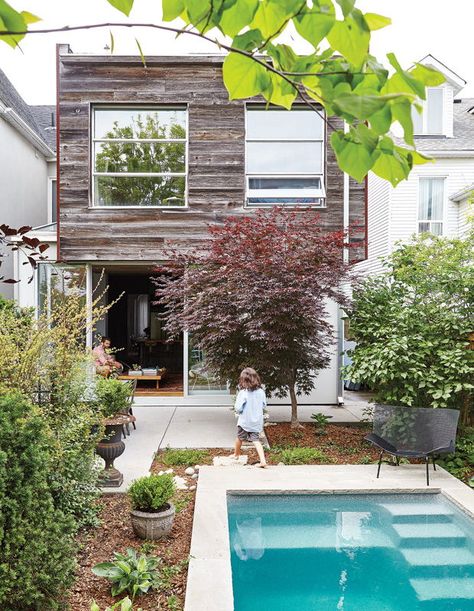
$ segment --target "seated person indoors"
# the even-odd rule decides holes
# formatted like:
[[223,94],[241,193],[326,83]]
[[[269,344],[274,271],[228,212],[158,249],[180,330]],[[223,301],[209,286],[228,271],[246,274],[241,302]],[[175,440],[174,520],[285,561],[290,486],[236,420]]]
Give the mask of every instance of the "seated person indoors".
[[101,375],[107,376],[112,373],[116,373],[120,374],[122,372],[123,368],[122,364],[116,360],[115,356],[109,352],[111,348],[111,341],[109,337],[101,337],[101,343],[93,349],[93,353],[95,360],[96,372]]

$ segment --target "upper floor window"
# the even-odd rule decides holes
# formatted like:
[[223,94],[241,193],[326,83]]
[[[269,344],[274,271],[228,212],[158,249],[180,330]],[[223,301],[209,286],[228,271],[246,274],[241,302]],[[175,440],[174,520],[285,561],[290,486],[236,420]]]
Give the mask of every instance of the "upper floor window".
[[93,108],[93,206],[109,206],[170,207],[186,205],[187,133],[187,112],[185,107],[101,107]]
[[435,235],[443,235],[444,199],[444,188],[445,178],[421,178],[419,182],[419,199],[418,230],[419,233],[429,232]]
[[49,217],[49,222],[53,223],[57,222],[57,180],[51,177],[48,181],[48,203],[50,208]]
[[412,115],[414,126],[414,135],[439,135],[443,134],[443,88],[428,88],[426,100],[423,103],[423,109],[420,114],[414,108]]
[[313,111],[304,109],[282,110],[265,110],[265,108],[249,106],[247,110],[246,121],[246,160],[247,204],[260,206],[273,205],[301,205],[324,206],[325,191],[324,186],[324,125],[323,118]]

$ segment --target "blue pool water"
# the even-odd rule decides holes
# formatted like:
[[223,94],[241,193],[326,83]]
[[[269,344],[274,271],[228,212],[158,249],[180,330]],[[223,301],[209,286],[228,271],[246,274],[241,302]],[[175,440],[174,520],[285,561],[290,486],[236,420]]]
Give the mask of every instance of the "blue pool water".
[[474,611],[474,523],[440,494],[384,495],[338,495],[228,495],[228,513],[235,611]]

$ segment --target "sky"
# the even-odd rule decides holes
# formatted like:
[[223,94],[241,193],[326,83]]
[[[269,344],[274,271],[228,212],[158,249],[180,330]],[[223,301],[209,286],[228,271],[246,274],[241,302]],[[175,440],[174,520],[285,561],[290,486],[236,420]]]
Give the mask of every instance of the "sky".
[[[376,12],[392,18],[392,26],[373,33],[371,51],[380,59],[385,59],[385,54],[394,50],[403,66],[407,67],[430,53],[467,81],[467,85],[459,96],[474,97],[474,62],[472,50],[474,15],[474,0],[452,0],[448,3],[444,0],[357,0],[357,5],[366,12]],[[29,104],[55,104],[55,43],[69,43],[73,51],[102,54],[108,52],[105,47],[110,45],[109,28],[104,29],[55,34],[40,34],[28,36],[21,44],[22,50],[13,50],[4,43],[0,44],[0,66]],[[27,10],[41,17],[43,21],[37,26],[45,28],[128,20],[104,0],[8,0],[18,10]],[[141,29],[114,29],[115,54],[138,54],[135,38],[139,39],[145,55],[217,52],[215,46],[195,38],[182,36],[176,40],[173,34]],[[154,0],[136,0],[129,20],[136,22],[161,22],[161,2]]]

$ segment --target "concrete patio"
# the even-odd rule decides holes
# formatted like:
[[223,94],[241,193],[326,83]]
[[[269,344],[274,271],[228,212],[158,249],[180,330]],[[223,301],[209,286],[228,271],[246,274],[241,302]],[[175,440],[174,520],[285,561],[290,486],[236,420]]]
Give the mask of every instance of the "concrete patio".
[[[236,422],[233,411],[226,407],[186,407],[134,406],[134,413],[137,419],[137,430],[131,430],[131,435],[125,439],[126,450],[115,462],[115,466],[124,474],[123,486],[115,489],[107,488],[106,492],[124,492],[133,480],[148,473],[155,451],[166,448],[233,448]],[[331,423],[357,423],[364,417],[363,410],[367,406],[367,402],[354,400],[346,403],[343,407],[325,406],[299,406],[299,415],[302,422],[309,422],[313,413],[318,412],[331,417]],[[269,406],[270,422],[282,422],[289,421],[290,409],[287,405]]]

